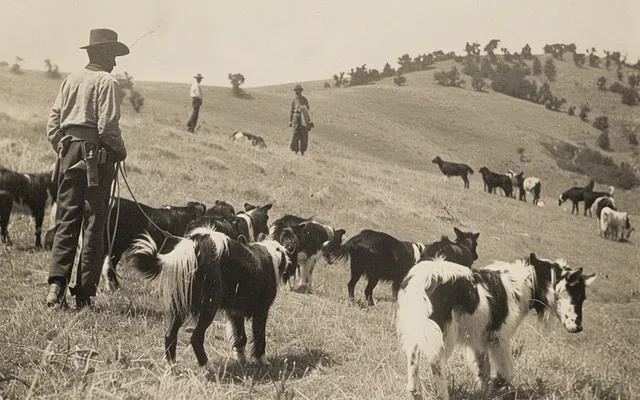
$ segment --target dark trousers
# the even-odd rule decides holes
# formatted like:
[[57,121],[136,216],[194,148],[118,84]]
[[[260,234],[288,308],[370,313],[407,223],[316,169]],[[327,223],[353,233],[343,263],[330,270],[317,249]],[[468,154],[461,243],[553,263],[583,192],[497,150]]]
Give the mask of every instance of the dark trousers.
[[202,99],[193,96],[192,101],[192,105],[193,107],[192,114],[188,122],[187,121],[187,126],[190,131],[194,131],[197,125],[198,120],[199,116],[199,110],[202,104]]
[[74,167],[82,158],[82,140],[70,143],[67,153],[63,155],[60,161],[60,168],[56,218],[56,231],[53,243],[48,282],[50,284],[57,280],[69,283],[72,279],[73,267],[80,235],[82,233],[83,244],[79,256],[75,286],[70,289],[73,296],[95,296],[100,277],[103,259],[105,254],[105,239],[104,232],[111,186],[116,172],[113,164],[99,164],[99,186],[87,187],[86,169]]
[[295,152],[301,151],[303,154],[307,150],[308,142],[308,128],[300,125],[296,126],[294,124],[290,146],[290,149]]

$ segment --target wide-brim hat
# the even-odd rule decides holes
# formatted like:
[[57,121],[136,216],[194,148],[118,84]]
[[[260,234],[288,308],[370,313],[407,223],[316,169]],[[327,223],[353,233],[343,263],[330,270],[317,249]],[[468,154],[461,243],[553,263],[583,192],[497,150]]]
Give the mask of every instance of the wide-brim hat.
[[294,91],[303,91],[303,87],[302,86],[298,84],[298,85],[295,86],[293,90]]
[[116,56],[123,56],[129,54],[130,50],[125,44],[118,41],[118,35],[115,31],[108,29],[92,29],[90,32],[89,44],[85,46],[80,47],[80,49],[87,49],[91,48],[104,47],[108,49],[110,53]]
[[193,77],[196,79],[203,79],[204,77],[199,73],[195,76]]

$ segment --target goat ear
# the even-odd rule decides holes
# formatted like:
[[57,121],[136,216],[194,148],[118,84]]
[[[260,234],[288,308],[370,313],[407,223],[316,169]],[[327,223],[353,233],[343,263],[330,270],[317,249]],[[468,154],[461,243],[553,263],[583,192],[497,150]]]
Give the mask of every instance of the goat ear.
[[458,229],[457,227],[453,227],[454,232],[458,238],[462,237],[463,236],[463,232]]
[[257,208],[256,206],[249,204],[251,203],[245,202],[244,204],[244,208],[246,212],[253,210],[253,209]]
[[247,245],[248,242],[246,237],[243,235],[239,235],[238,238],[238,242],[242,244],[243,245]]
[[346,234],[346,230],[344,229],[339,229],[335,231],[335,234],[341,236],[345,234]]
[[597,277],[597,274],[594,274],[590,275],[583,275],[585,279],[585,286],[589,286],[594,282]]
[[529,258],[530,264],[532,264],[532,265],[538,261],[537,257],[534,252],[531,252]]
[[268,204],[263,206],[262,207],[260,207],[266,211],[270,210],[271,209],[273,205],[272,204]]
[[569,285],[573,285],[576,284],[579,279],[582,275],[583,271],[583,267],[577,268],[579,269],[569,271],[566,276],[566,279]]
[[472,235],[475,240],[477,240],[479,237],[480,236],[480,232],[476,233]]

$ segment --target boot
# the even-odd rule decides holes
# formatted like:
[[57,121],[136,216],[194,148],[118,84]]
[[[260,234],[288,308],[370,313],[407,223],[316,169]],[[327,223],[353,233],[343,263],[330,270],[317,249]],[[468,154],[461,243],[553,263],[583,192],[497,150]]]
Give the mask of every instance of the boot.
[[76,309],[79,310],[83,309],[87,307],[91,307],[92,305],[91,297],[87,296],[76,296]]
[[47,307],[51,308],[59,306],[62,308],[66,308],[66,301],[65,296],[66,288],[66,284],[60,281],[56,281],[49,285],[49,291],[46,297],[46,303]]

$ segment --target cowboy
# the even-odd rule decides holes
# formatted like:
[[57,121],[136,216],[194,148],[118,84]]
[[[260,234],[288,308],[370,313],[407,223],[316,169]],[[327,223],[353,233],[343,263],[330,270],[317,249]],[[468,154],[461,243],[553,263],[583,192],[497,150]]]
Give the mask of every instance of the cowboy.
[[290,118],[289,126],[293,128],[292,137],[290,145],[290,149],[297,154],[299,150],[303,156],[308,147],[308,131],[315,126],[314,125],[310,118],[309,109],[310,109],[308,99],[301,94],[303,90],[302,85],[296,85],[294,89],[295,95],[291,105]]
[[195,128],[196,128],[199,115],[199,110],[203,102],[203,97],[202,92],[200,87],[200,83],[203,78],[203,76],[199,73],[193,78],[197,81],[193,83],[190,88],[190,95],[192,99],[192,103],[193,109],[192,114],[187,124],[188,132],[195,133]]
[[119,126],[120,106],[118,99],[118,82],[110,73],[116,65],[115,57],[129,54],[129,48],[118,40],[117,32],[107,29],[92,29],[90,33],[89,44],[80,48],[88,52],[89,64],[82,71],[70,74],[63,82],[50,113],[47,126],[47,137],[58,157],[56,174],[58,186],[56,221],[56,228],[48,277],[49,291],[45,301],[49,307],[66,306],[65,293],[72,280],[72,273],[79,241],[83,244],[79,251],[75,284],[69,291],[75,296],[77,309],[91,306],[91,297],[95,296],[101,273],[101,263],[105,252],[104,231],[107,214],[110,188],[116,174],[115,163],[124,160],[127,154]]

